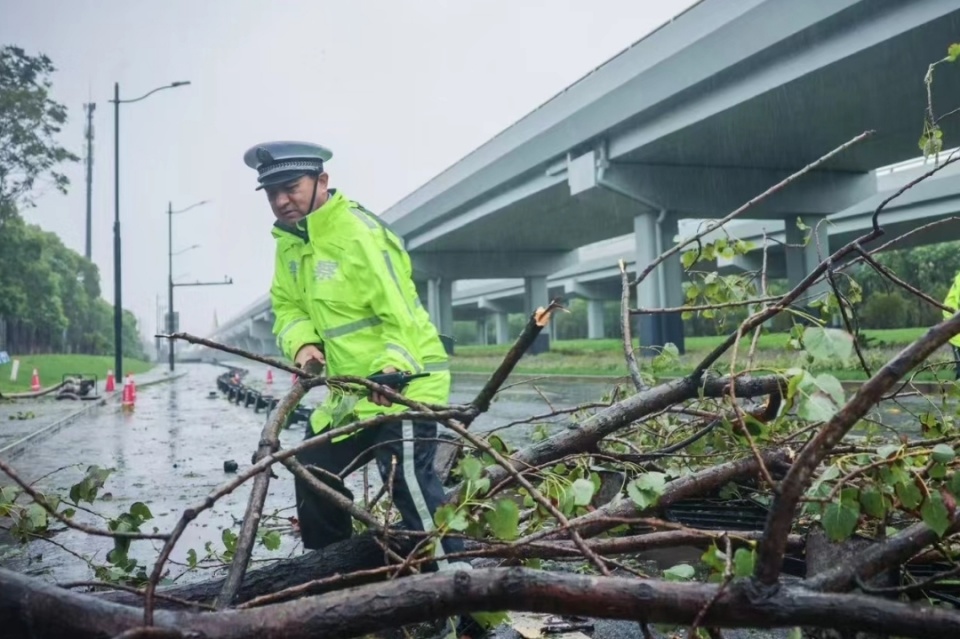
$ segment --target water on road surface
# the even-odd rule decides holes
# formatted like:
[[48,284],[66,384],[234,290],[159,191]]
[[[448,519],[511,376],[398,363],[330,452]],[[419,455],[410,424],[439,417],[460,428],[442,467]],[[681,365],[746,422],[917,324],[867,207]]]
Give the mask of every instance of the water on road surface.
[[[224,460],[234,460],[242,471],[249,466],[267,414],[228,402],[219,392],[211,398],[216,378],[225,368],[205,364],[178,364],[178,370],[187,372],[182,378],[138,391],[135,410],[126,413],[117,405],[100,406],[19,455],[12,463],[27,481],[38,481],[37,487],[66,496],[71,485],[82,479],[89,465],[115,469],[91,509],[111,518],[127,510],[137,501],[147,504],[154,516],[142,530],[171,531],[183,511],[235,475],[224,472]],[[471,429],[483,432],[535,415],[598,400],[614,386],[605,382],[541,380],[502,391],[487,413],[478,418]],[[113,541],[68,529],[53,536],[56,545],[38,539],[30,544],[26,553],[6,561],[14,569],[60,582],[89,579],[92,575],[88,566],[64,547],[103,566]],[[251,480],[193,521],[171,555],[170,579],[182,574],[191,548],[203,559],[206,543],[221,553],[225,548],[221,533],[226,529],[238,530],[252,485]],[[271,481],[264,514],[277,513],[279,518],[267,518],[260,528],[276,527],[285,534],[290,525],[282,518],[295,515],[293,477],[284,467],[276,465],[277,478]],[[884,420],[907,430],[914,430],[912,412],[931,410],[930,400],[910,399],[901,405],[884,407]],[[474,398],[482,385],[483,378],[471,376],[455,379],[450,403],[466,403]],[[273,552],[257,545],[254,559],[273,559],[303,551],[295,535],[281,534],[281,547]],[[150,569],[161,547],[160,541],[135,541],[128,554]],[[267,367],[258,364],[235,362],[250,371],[244,384],[266,390]],[[513,447],[527,442],[534,425],[524,424],[500,432]],[[281,446],[290,447],[303,439],[303,423],[281,431]],[[290,387],[290,375],[275,372],[271,392],[279,397]],[[359,502],[363,497],[362,473],[358,469],[347,481]],[[75,519],[104,529],[106,522],[80,510]],[[325,389],[313,389],[302,402],[311,406],[322,400]],[[198,570],[177,579],[187,581],[211,577],[210,570]],[[369,473],[372,492],[380,485],[374,464]],[[550,433],[566,428],[564,417],[547,427]]]

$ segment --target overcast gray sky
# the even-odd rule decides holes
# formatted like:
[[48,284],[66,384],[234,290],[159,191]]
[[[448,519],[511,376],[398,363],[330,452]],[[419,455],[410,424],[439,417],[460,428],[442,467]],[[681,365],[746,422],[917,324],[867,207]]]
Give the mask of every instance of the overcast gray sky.
[[[328,145],[335,154],[328,166],[331,183],[378,214],[592,69],[690,5],[694,0],[259,0],[0,0],[0,42],[51,56],[58,70],[54,77],[54,98],[68,106],[70,119],[60,141],[83,156],[83,102],[96,101],[95,124],[92,254],[100,269],[104,298],[113,301],[112,241],[114,165],[113,82],[120,82],[121,99],[133,98],[174,80],[190,80],[192,85],[160,92],[139,103],[121,106],[120,135],[123,304],[139,316],[143,334],[153,335],[158,297],[165,303],[167,270],[167,201],[179,210],[206,198],[213,202],[174,218],[174,252],[196,243],[202,246],[175,258],[174,281],[218,280],[231,275],[234,286],[176,289],[182,330],[205,335],[211,330],[215,310],[222,323],[268,290],[273,264],[272,217],[263,194],[255,191],[255,175],[242,162],[242,152],[254,144],[269,139],[304,139]],[[68,196],[48,191],[25,216],[60,235],[69,247],[84,252],[85,189],[83,164],[69,169],[72,185]]]

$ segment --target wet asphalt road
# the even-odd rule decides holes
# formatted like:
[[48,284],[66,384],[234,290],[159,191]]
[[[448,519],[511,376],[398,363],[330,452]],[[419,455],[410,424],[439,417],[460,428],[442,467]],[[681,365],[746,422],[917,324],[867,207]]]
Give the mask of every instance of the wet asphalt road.
[[[185,377],[139,391],[135,409],[128,413],[113,405],[100,407],[23,452],[12,463],[22,475],[42,489],[66,495],[70,486],[80,480],[89,464],[114,468],[92,509],[110,518],[128,510],[135,501],[147,503],[154,517],[143,529],[171,530],[183,510],[232,477],[222,469],[224,460],[236,460],[241,470],[248,467],[267,414],[230,403],[221,395],[209,396],[216,388],[215,377],[226,369],[207,364],[179,364]],[[534,415],[595,400],[613,387],[609,383],[539,381],[534,389],[529,383],[503,391],[488,413],[479,418],[471,429],[482,432]],[[248,482],[191,523],[171,556],[170,577],[182,582],[211,577],[210,569],[184,573],[189,549],[193,549],[201,559],[209,542],[214,550],[223,552],[222,530],[239,526],[252,483]],[[92,578],[90,569],[74,555],[59,547],[40,540],[31,543],[26,553],[3,562],[11,568],[61,583]],[[293,478],[284,468],[277,466],[278,479],[272,479],[264,513],[279,515],[265,520],[264,528],[277,527],[282,533],[290,528],[282,518],[293,514]],[[113,541],[68,530],[55,535],[54,542],[103,565]],[[910,412],[941,408],[928,400],[912,399],[899,406],[885,405],[882,417],[891,426],[913,430]],[[253,560],[273,559],[302,551],[293,535],[281,534],[281,547],[273,552],[257,545]],[[451,403],[469,402],[482,387],[479,376],[455,380]],[[133,544],[129,555],[150,566],[161,548],[160,542],[138,541]],[[601,623],[596,627],[595,637],[636,636],[635,624]],[[266,390],[266,366],[244,363],[249,372],[245,384]],[[533,425],[522,425],[500,432],[512,446],[528,441]],[[281,432],[281,443],[285,448],[303,439],[303,423]],[[290,385],[289,375],[275,372],[271,392],[280,396]],[[358,499],[363,499],[362,472],[356,471],[348,481]],[[85,512],[77,512],[76,520],[103,528],[106,522]],[[308,406],[322,400],[324,389],[315,389],[303,400]],[[370,467],[371,493],[380,485],[374,465]],[[548,428],[552,432],[566,427],[561,423]],[[780,636],[748,633],[735,636]]]

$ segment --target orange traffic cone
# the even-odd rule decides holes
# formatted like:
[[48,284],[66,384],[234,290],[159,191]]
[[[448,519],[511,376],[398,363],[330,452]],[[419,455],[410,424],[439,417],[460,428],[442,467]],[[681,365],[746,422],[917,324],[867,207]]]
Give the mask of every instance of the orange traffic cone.
[[272,370],[268,368],[266,379],[266,383],[269,385],[273,383],[273,379]]
[[124,384],[122,398],[122,405],[124,409],[133,409],[135,400],[131,377],[128,376]]
[[107,373],[106,381],[105,392],[115,392],[115,377],[111,368]]
[[35,392],[40,390],[40,382],[39,378],[38,371],[35,367],[33,370],[31,384],[31,390]]
[[128,373],[128,378],[131,389],[131,398],[135,403],[136,395],[136,385],[132,373]]

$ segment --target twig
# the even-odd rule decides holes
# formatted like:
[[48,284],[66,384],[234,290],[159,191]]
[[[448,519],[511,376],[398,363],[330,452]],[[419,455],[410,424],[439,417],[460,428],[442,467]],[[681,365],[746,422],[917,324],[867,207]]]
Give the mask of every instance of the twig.
[[292,366],[273,358],[260,355],[238,348],[182,332],[168,334],[156,334],[155,337],[170,340],[180,340],[218,350],[242,357],[250,360],[260,362],[300,377],[307,376],[304,370],[296,366]]
[[[241,528],[237,541],[234,554],[220,592],[215,602],[216,609],[222,609],[232,604],[248,565],[265,501],[270,480],[271,470],[264,470],[256,476],[248,501]],[[276,409],[275,413],[262,429],[259,446],[254,456],[254,462],[279,449],[278,434],[285,423],[288,415],[298,404],[307,391],[299,382],[283,399]]]
[[727,587],[734,576],[734,572],[732,566],[732,549],[729,537],[724,536],[723,539],[725,543],[726,560],[723,580],[715,595],[702,607],[692,623],[688,634],[691,639],[696,637],[698,627],[709,610],[722,594]]
[[953,313],[956,311],[946,306],[941,302],[931,297],[925,293],[901,279],[889,269],[880,263],[858,245],[855,249],[861,256],[866,261],[880,273],[889,279],[895,284],[927,302],[939,310]]
[[548,325],[553,311],[564,308],[555,300],[550,303],[546,309],[537,309],[530,317],[524,329],[501,363],[491,376],[472,403],[473,407],[480,413],[487,411],[493,398],[509,376],[517,364],[544,327]]
[[[452,420],[445,420],[443,424],[488,454],[522,486],[526,489],[532,498],[554,516],[561,525],[568,526],[570,521],[528,481],[515,469],[511,463],[492,447],[476,438],[463,427]],[[592,561],[604,575],[610,576],[609,571],[601,558],[588,547],[578,533],[574,529],[569,530],[571,538],[584,555]]]
[[619,262],[622,283],[621,304],[621,315],[620,319],[623,350],[631,380],[637,392],[644,390],[646,386],[642,379],[636,357],[633,349],[629,300],[630,285],[625,263],[621,258]]
[[[65,589],[71,589],[81,587],[101,587],[114,590],[119,590],[142,596],[145,596],[145,591],[138,589],[138,588],[117,583],[109,583],[97,581],[76,581],[57,585]],[[155,598],[188,607],[195,607],[212,611],[217,610],[214,606],[200,602],[188,600],[159,593],[155,593]]]
[[149,533],[114,531],[100,529],[75,522],[67,518],[52,508],[43,496],[35,490],[24,480],[18,474],[11,466],[0,460],[0,469],[17,484],[38,504],[49,514],[58,521],[70,528],[92,535],[120,539],[150,539],[165,540],[170,536],[165,533]]
[[752,299],[701,305],[693,306],[667,307],[654,309],[642,308],[630,309],[630,314],[637,315],[694,312],[744,306],[748,306],[753,304],[773,302],[779,301],[783,296],[779,295],[776,296],[768,296]]
[[905,184],[893,194],[883,200],[874,213],[872,217],[872,226],[875,233],[880,233],[879,220],[879,216],[882,210],[892,201],[897,198],[905,192],[933,175],[947,166],[960,159],[956,149],[943,163]]

